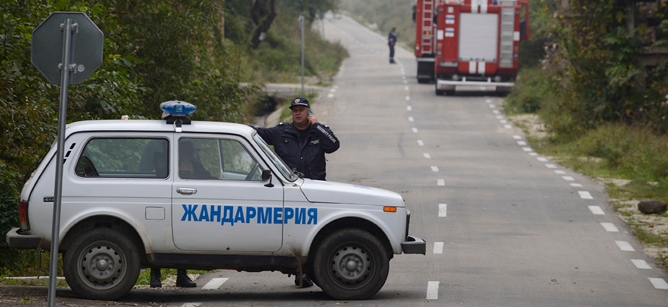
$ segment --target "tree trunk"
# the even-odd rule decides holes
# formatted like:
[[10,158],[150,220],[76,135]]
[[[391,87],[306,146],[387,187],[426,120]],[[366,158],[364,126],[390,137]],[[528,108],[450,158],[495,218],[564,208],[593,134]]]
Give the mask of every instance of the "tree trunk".
[[251,18],[254,23],[255,27],[252,37],[251,42],[251,46],[253,49],[257,49],[262,40],[269,29],[273,21],[277,15],[275,7],[276,0],[255,0],[252,5],[251,12]]

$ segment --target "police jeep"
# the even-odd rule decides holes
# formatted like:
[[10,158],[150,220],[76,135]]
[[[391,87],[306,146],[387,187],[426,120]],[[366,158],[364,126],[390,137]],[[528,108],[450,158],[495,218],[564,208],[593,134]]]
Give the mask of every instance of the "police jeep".
[[[367,299],[382,289],[389,272],[389,260],[396,254],[425,254],[425,241],[408,234],[410,215],[402,198],[396,193],[371,187],[299,178],[268,146],[252,127],[239,124],[190,120],[185,116],[196,109],[193,105],[183,102],[169,102],[160,105],[168,114],[165,120],[104,120],[76,122],[67,126],[66,133],[62,185],[59,250],[63,255],[63,269],[66,280],[73,291],[83,298],[107,300],[119,299],[130,291],[136,282],[141,268],[228,269],[253,272],[278,271],[288,274],[308,274],[325,293],[335,299]],[[55,143],[21,190],[19,208],[20,226],[6,233],[7,244],[15,248],[50,248],[57,147]],[[195,171],[183,171],[183,165],[193,164]]]

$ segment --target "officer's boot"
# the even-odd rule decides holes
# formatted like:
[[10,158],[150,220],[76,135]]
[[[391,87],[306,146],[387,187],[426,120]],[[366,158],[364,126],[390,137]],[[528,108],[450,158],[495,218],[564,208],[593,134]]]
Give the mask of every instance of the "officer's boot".
[[177,271],[177,275],[176,286],[181,287],[186,287],[188,288],[197,286],[196,283],[191,280],[187,274],[185,269],[178,269]]
[[161,287],[161,270],[158,268],[151,268],[151,274],[150,287],[153,288],[157,288]]

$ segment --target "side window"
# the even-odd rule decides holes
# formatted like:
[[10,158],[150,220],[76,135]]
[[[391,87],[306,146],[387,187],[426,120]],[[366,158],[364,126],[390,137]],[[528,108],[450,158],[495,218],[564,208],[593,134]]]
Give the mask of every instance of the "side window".
[[257,161],[253,158],[242,144],[236,140],[231,139],[187,138],[181,138],[179,141],[179,174],[182,179],[212,179],[235,180],[260,181],[262,172]]
[[75,172],[78,176],[83,177],[122,178],[166,178],[169,172],[168,163],[169,157],[168,150],[168,140],[164,139],[138,138],[100,138],[90,140],[86,145],[81,155],[75,168]]

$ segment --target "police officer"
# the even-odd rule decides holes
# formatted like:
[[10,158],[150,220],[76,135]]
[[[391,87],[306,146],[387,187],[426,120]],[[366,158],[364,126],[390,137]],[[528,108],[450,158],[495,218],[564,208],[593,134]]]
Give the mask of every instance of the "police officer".
[[394,59],[394,55],[395,51],[394,49],[397,39],[396,29],[394,26],[389,33],[388,36],[388,45],[390,50],[389,59],[390,64],[394,64],[395,63]]
[[269,145],[273,145],[275,151],[287,164],[291,168],[302,174],[302,177],[318,180],[325,180],[326,176],[326,164],[325,153],[333,153],[339,148],[340,144],[338,140],[330,128],[326,125],[320,124],[315,116],[310,111],[310,103],[306,98],[298,97],[291,102],[290,108],[292,112],[293,123],[280,123],[276,126],[271,128],[266,128],[254,127],[257,132]]
[[[262,138],[270,145],[274,145],[274,149],[278,156],[286,162],[289,167],[299,172],[302,177],[318,180],[325,180],[326,174],[326,160],[324,154],[336,151],[340,145],[339,141],[329,127],[320,123],[310,110],[310,103],[306,98],[298,97],[291,102],[290,108],[292,112],[293,123],[280,123],[275,127],[267,128],[254,127]],[[300,284],[299,276],[295,276],[295,285],[303,287],[310,287],[314,282],[304,273]]]

